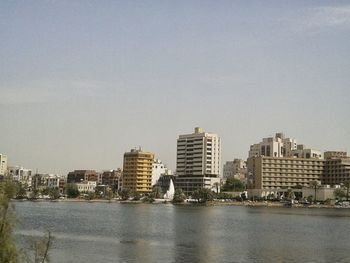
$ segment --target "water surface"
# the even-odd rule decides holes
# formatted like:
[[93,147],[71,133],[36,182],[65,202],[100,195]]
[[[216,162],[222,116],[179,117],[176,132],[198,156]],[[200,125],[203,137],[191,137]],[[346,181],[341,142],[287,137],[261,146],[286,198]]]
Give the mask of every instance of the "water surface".
[[26,237],[42,235],[46,229],[52,231],[56,239],[51,253],[52,263],[71,262],[78,263],[97,262],[208,262],[350,262],[350,210],[340,209],[323,209],[267,208],[228,206],[204,207],[138,204],[98,203],[42,202],[16,202],[16,213],[20,222],[16,232],[20,245]]

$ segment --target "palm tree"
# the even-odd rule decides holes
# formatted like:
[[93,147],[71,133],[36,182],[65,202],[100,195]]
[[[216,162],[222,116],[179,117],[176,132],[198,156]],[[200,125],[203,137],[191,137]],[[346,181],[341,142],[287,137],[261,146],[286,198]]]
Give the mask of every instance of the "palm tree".
[[343,184],[346,189],[346,199],[348,202],[349,198],[349,194],[350,184],[350,179],[349,181],[345,181]]
[[316,180],[312,181],[310,181],[309,184],[309,186],[313,188],[314,190],[314,201],[315,203],[317,199],[316,197],[317,191],[317,187],[318,189],[320,185],[318,181]]

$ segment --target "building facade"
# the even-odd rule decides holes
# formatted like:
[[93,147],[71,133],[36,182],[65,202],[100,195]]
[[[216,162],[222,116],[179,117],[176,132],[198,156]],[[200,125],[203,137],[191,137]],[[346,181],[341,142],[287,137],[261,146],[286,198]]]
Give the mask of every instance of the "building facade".
[[2,176],[6,175],[8,167],[7,168],[8,163],[7,156],[8,155],[0,154],[0,176]]
[[224,164],[223,171],[223,177],[226,178],[232,176],[237,177],[237,179],[241,178],[243,175],[243,177],[246,176],[247,173],[246,164],[242,159],[235,159],[232,161],[228,161]]
[[346,181],[350,181],[350,157],[348,157],[346,152],[328,151],[324,153],[325,163],[325,169],[324,173],[323,180],[322,179],[323,184],[334,185],[339,185],[345,182]]
[[31,169],[27,169],[20,166],[9,166],[8,169],[9,176],[14,180],[21,183],[24,186],[31,186],[32,182],[32,171]]
[[247,164],[248,169],[247,186],[251,195],[262,196],[267,196],[270,194],[274,194],[281,191],[281,189],[295,188],[308,187],[311,181],[317,181],[321,183],[324,175],[324,160],[321,159],[305,158],[269,157],[263,156],[248,157]]
[[161,160],[157,159],[155,159],[152,166],[152,186],[156,185],[159,179],[162,175],[170,175],[172,174],[171,170],[166,167]]
[[202,128],[196,127],[193,134],[180,135],[177,141],[177,152],[176,175],[175,188],[181,188],[186,194],[190,194],[195,190],[202,188],[216,189],[214,185],[220,182],[221,152],[221,142],[220,138],[217,134],[204,132]]
[[102,185],[108,186],[113,192],[116,192],[119,188],[119,182],[122,175],[122,173],[121,169],[117,169],[117,170],[104,171],[102,174]]
[[142,193],[148,193],[152,191],[152,166],[154,159],[154,154],[150,152],[145,152],[141,149],[132,149],[131,151],[124,154],[123,168],[122,187],[124,189],[128,189],[135,192]]
[[99,176],[97,172],[93,170],[75,170],[73,171],[68,173],[67,178],[67,183],[79,183],[85,181],[95,181],[97,182],[99,178]]

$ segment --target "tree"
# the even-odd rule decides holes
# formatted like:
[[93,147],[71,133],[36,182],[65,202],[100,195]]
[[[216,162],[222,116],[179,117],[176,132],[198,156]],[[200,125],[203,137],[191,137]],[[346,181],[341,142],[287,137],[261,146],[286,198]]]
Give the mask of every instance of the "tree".
[[27,262],[38,263],[43,263],[47,262],[48,263],[50,262],[49,251],[51,249],[54,238],[51,233],[52,232],[48,231],[47,235],[42,238],[38,239],[32,240],[30,247],[33,253],[32,258],[31,257],[27,257]]
[[197,199],[198,203],[204,203],[208,201],[212,201],[214,198],[214,194],[210,189],[204,188],[200,188],[202,189],[195,190],[192,194],[192,198]]
[[48,196],[49,195],[51,200],[55,200],[59,198],[60,197],[60,193],[58,188],[56,187],[52,188],[50,188],[48,192]]
[[13,263],[17,263],[18,257],[15,242],[13,235],[13,231],[15,226],[14,223],[15,223],[14,206],[10,202],[11,198],[15,196],[16,191],[16,187],[14,183],[8,180],[6,180],[0,183],[0,262]]
[[22,199],[27,197],[27,193],[25,187],[20,183],[19,182],[17,186],[16,199]]
[[334,192],[334,194],[335,198],[340,199],[344,198],[346,196],[345,192],[341,189],[336,189]]
[[235,178],[233,177],[235,176],[229,176],[226,181],[223,187],[223,190],[226,191],[235,191],[240,192],[245,190],[245,185],[239,180]]
[[309,186],[313,188],[314,190],[314,202],[316,202],[317,198],[316,199],[317,195],[317,189],[318,189],[320,185],[318,181],[314,180],[315,181],[310,181],[309,184]]
[[22,259],[29,263],[46,263],[50,262],[49,259],[49,251],[52,245],[53,237],[50,232],[46,236],[41,239],[36,240],[36,242],[31,242],[30,246],[33,250],[34,254],[34,260],[30,257],[23,253],[18,253],[17,251],[14,237],[13,232],[15,225],[16,220],[14,210],[14,206],[10,200],[16,196],[16,184],[12,181],[6,180],[0,183],[0,263],[15,263],[22,262]]
[[343,184],[343,185],[346,189],[346,200],[349,201],[349,195],[350,183],[350,179],[349,181],[345,181]]
[[173,201],[171,202],[176,203],[182,203],[186,200],[186,196],[183,192],[182,189],[176,189],[174,195]]
[[67,184],[66,189],[66,193],[68,198],[75,198],[79,197],[80,193],[76,184]]
[[161,188],[157,186],[158,187],[154,187],[151,194],[152,196],[152,198],[162,198],[163,193],[162,192]]
[[39,190],[35,188],[35,190],[34,188],[30,194],[29,199],[34,200],[38,198],[39,194]]
[[128,189],[123,189],[119,191],[119,194],[122,200],[124,200],[124,201],[129,199],[131,194],[131,191]]
[[138,192],[136,190],[133,194],[133,201],[139,201],[141,198],[141,194]]

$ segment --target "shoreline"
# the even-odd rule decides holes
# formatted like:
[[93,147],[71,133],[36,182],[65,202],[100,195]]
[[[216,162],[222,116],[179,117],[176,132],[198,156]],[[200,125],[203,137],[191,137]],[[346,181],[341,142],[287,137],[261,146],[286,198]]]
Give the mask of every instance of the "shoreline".
[[350,209],[350,206],[338,206],[334,205],[314,204],[307,205],[301,204],[286,205],[285,203],[273,202],[250,202],[246,201],[240,202],[234,201],[230,202],[210,201],[206,203],[192,203],[194,202],[175,203],[162,199],[157,199],[154,203],[144,202],[140,200],[136,201],[126,200],[119,200],[111,199],[113,200],[97,199],[90,200],[80,199],[62,199],[58,200],[40,199],[33,200],[23,199],[12,199],[12,201],[19,202],[56,202],[79,203],[107,203],[130,204],[140,204],[159,205],[170,204],[180,206],[234,206],[256,207],[277,208],[293,208],[330,209]]

